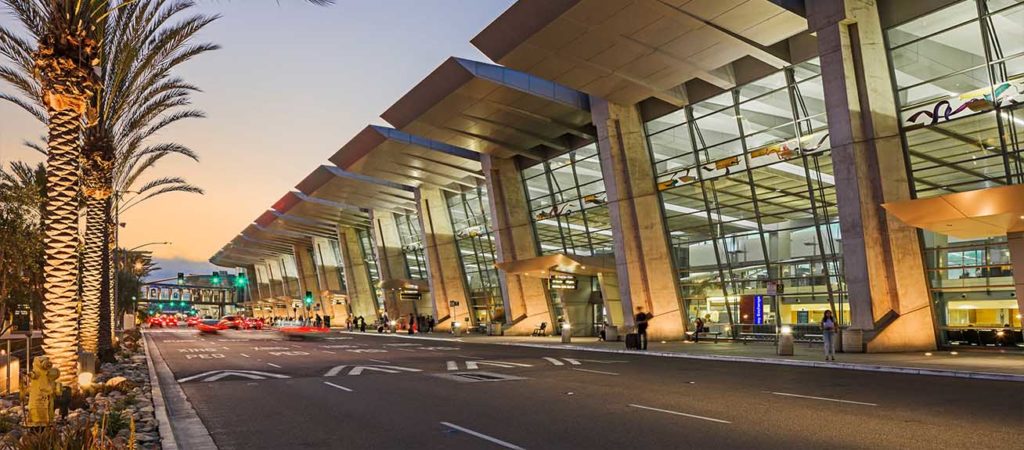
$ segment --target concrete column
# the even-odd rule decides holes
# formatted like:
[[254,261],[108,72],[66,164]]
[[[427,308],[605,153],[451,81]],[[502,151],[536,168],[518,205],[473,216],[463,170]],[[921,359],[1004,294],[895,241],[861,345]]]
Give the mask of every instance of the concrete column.
[[[1024,233],[1021,232],[1009,233],[1007,237],[1013,273],[1013,280],[1015,287],[1015,295],[1017,303],[1017,315],[1024,314]],[[1024,320],[1018,319],[1018,320],[1024,328]]]
[[616,273],[604,273],[598,275],[598,280],[600,287],[605,308],[607,309],[607,319],[610,325],[621,326],[625,323],[626,317],[630,317],[622,306],[621,292]]
[[636,308],[641,306],[654,317],[649,323],[648,332],[652,339],[681,339],[684,335],[686,322],[680,299],[678,282],[673,263],[653,167],[642,122],[637,107],[617,105],[591,96],[591,109],[594,123],[598,132],[598,146],[606,188],[612,226],[618,279],[625,322],[632,326]]
[[[431,295],[433,302],[433,316],[437,321],[437,329],[441,331],[449,331],[453,320],[460,320],[469,315],[469,299],[466,289],[464,270],[456,243],[454,231],[447,208],[447,203],[440,189],[422,186],[416,191],[418,212],[427,262]],[[458,306],[450,307],[450,301],[458,301]]]
[[332,324],[344,323],[347,313],[340,306],[334,304],[334,294],[344,293],[338,271],[340,264],[336,259],[329,239],[314,236],[311,240],[317,271],[317,276],[321,290],[321,302],[323,310],[320,315],[331,315]]
[[372,323],[378,316],[377,307],[372,285],[366,265],[366,257],[360,244],[357,230],[350,227],[339,226],[337,230],[346,280],[348,300],[351,314],[355,317],[361,316],[367,321]]
[[[524,184],[515,161],[483,154],[481,160],[489,195],[492,221],[496,243],[496,257],[498,263],[529,259],[538,256],[538,249],[531,220]],[[498,270],[504,296],[507,325],[506,335],[528,335],[542,322],[547,322],[549,331],[555,327],[554,318],[552,314],[550,294],[544,285],[543,279],[511,274]]]
[[[377,262],[381,281],[404,280],[409,278],[396,218],[395,213],[374,211],[371,215],[371,221],[373,228],[373,239],[376,250]],[[398,319],[402,317],[407,317],[413,308],[411,302],[404,302],[400,300],[400,292],[392,289],[383,289],[385,308],[390,319]]]
[[[321,289],[318,281],[317,272],[317,267],[310,254],[311,248],[304,245],[293,244],[293,252],[298,271],[297,276],[299,280],[300,298],[304,299],[305,291],[310,291],[313,296],[313,304],[308,306],[306,312],[309,317],[315,317],[316,314],[323,314],[322,307],[318,311],[317,306],[322,305]],[[302,307],[306,307],[305,302]]]
[[817,33],[827,111],[843,247],[845,276],[849,294],[852,328],[863,330],[866,352],[931,350],[936,347],[934,321],[917,230],[904,224],[883,210],[881,203],[910,199],[910,191],[905,160],[899,132],[896,106],[877,8],[872,0],[829,0],[807,2],[809,27]]

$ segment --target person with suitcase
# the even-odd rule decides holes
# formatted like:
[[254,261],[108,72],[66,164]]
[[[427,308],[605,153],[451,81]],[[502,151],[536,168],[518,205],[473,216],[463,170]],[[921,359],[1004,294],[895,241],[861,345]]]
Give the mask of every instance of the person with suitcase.
[[639,350],[647,350],[648,342],[647,334],[648,322],[651,316],[648,313],[644,312],[642,306],[636,307],[637,313],[635,317],[637,340],[636,345]]

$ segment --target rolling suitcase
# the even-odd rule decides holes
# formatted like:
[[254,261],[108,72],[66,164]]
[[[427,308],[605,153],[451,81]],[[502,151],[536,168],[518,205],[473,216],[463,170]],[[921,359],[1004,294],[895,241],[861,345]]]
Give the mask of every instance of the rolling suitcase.
[[640,342],[639,337],[637,333],[628,333],[625,340],[627,349],[631,349],[638,350],[640,349]]

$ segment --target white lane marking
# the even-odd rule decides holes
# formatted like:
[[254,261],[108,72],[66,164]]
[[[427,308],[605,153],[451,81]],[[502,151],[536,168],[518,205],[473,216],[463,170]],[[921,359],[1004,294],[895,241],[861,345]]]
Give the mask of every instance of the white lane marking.
[[578,371],[593,373],[599,374],[612,375],[616,376],[620,374],[616,373],[610,372],[595,370],[577,368],[573,368],[573,370]]
[[246,354],[242,353],[240,355],[247,358],[250,358],[250,356]]
[[269,365],[277,368],[281,368],[281,366],[273,363],[266,363]]
[[334,367],[327,372],[324,376],[327,377],[334,376],[338,375],[346,366],[343,365]]
[[873,403],[862,402],[846,400],[802,395],[789,393],[775,392],[771,392],[771,394],[775,395],[808,399],[837,402],[842,403],[854,404],[868,406],[878,406],[877,404]]
[[358,376],[365,370],[378,371],[391,374],[396,373],[400,373],[401,371],[412,372],[420,372],[420,369],[410,368],[398,366],[355,366],[349,373],[350,376]]
[[532,365],[523,363],[500,361],[468,361],[465,363],[467,370],[475,370],[479,369],[479,365],[488,365],[492,366],[505,368],[524,367],[532,367]]
[[447,361],[446,366],[447,370],[449,371],[453,371],[458,370],[458,366],[456,361]]
[[414,350],[402,348],[395,348],[394,350],[409,352],[414,352]]
[[237,376],[252,379],[276,378],[281,379],[291,378],[289,376],[265,372],[250,370],[213,370],[177,380],[180,383],[201,379],[205,382],[214,381],[230,376]]
[[565,364],[555,358],[549,357],[544,357],[543,359],[547,360],[547,361],[556,366],[562,366]]
[[731,424],[731,422],[724,420],[690,414],[674,411],[650,407],[641,405],[633,404],[629,404],[630,407],[632,407],[654,411],[659,412],[687,417],[709,421],[718,423]]
[[572,365],[581,365],[581,364],[578,360],[574,359],[566,358],[562,358],[567,362],[568,362]]
[[329,382],[324,382],[324,384],[328,385],[347,392],[353,392],[353,390],[349,388],[345,387]]
[[336,354],[336,352],[327,350],[322,350],[322,352],[333,354]]
[[390,364],[390,362],[388,361],[376,359],[367,359],[370,361],[376,362],[384,364]]
[[447,422],[439,422],[443,425],[452,429],[460,431],[487,441],[508,449],[519,450],[525,450],[523,448],[510,443],[472,430]]

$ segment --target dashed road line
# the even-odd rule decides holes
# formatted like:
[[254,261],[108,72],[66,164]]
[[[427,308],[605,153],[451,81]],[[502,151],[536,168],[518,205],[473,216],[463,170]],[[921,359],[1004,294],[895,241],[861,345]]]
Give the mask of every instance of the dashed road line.
[[269,365],[277,368],[281,368],[281,366],[273,363],[266,363]]
[[465,428],[448,422],[439,422],[444,426],[476,437],[490,442],[508,449],[519,450],[526,450],[521,447],[499,439]]
[[629,404],[630,407],[638,408],[653,411],[665,413],[675,415],[698,419],[718,423],[731,424],[731,422],[725,420],[702,416],[690,414],[674,411],[657,408],[634,404]]
[[390,364],[390,362],[388,361],[376,359],[367,359],[370,361],[376,362],[384,364]]
[[775,395],[799,398],[818,400],[861,405],[868,406],[879,406],[874,403],[862,402],[847,400],[829,398],[803,395],[788,393],[776,392],[771,392],[771,394]]
[[348,392],[354,392],[352,389],[342,386],[329,382],[324,382],[324,384],[328,385],[341,390]]
[[239,354],[242,356],[248,358],[250,358],[250,356],[246,354],[242,353]]
[[336,352],[327,350],[320,350],[323,352],[332,354],[336,354]]
[[609,372],[596,370],[586,369],[577,368],[573,368],[572,370],[586,372],[600,374],[611,375],[615,376],[620,375],[617,373]]

